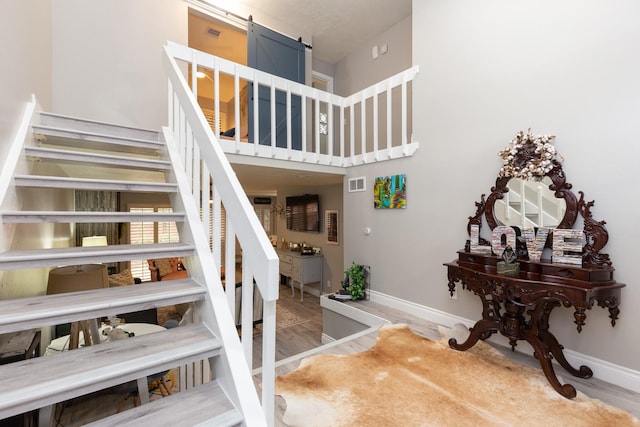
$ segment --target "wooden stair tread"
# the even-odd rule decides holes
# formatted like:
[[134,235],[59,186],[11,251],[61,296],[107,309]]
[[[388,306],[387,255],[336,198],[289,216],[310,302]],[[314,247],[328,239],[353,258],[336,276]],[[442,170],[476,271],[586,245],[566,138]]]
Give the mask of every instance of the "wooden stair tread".
[[86,426],[97,427],[155,425],[193,426],[203,423],[219,427],[240,425],[244,421],[242,417],[225,395],[218,382],[214,380],[199,386],[154,401],[89,424]]
[[151,282],[133,285],[41,296],[0,301],[0,334],[8,333],[33,328],[125,313],[169,305],[191,302],[204,299],[206,292],[206,288],[191,278],[161,282]]
[[5,211],[0,213],[3,223],[89,223],[112,222],[184,222],[185,218],[185,214],[181,212],[105,212],[83,211]]
[[76,163],[102,165],[114,168],[132,168],[144,170],[169,170],[171,166],[170,162],[163,160],[136,158],[106,154],[87,152],[38,147],[25,147],[24,151],[26,156],[43,160],[48,160],[60,163]]
[[129,191],[150,192],[173,193],[177,191],[177,185],[173,183],[112,180],[85,178],[75,178],[54,176],[38,175],[14,175],[14,181],[17,187],[61,188],[95,190]]
[[54,145],[76,145],[78,140],[87,141],[89,144],[94,143],[101,145],[107,144],[108,146],[121,145],[126,152],[126,146],[133,147],[148,153],[154,150],[163,150],[165,147],[165,142],[160,140],[159,133],[153,139],[141,138],[133,134],[129,135],[113,133],[108,132],[108,127],[99,132],[90,130],[35,124],[32,128],[36,138],[40,137],[41,142]]
[[142,139],[154,141],[161,141],[162,137],[160,132],[156,130],[125,125],[109,122],[100,121],[43,111],[40,114],[40,126],[66,128],[103,134],[112,134],[120,136],[131,136],[138,139]]
[[60,147],[78,147],[78,141],[82,141],[83,147],[87,149],[117,152],[124,153],[157,157],[166,149],[164,145],[149,141],[137,142],[124,138],[119,138],[115,139],[109,138],[102,138],[98,141],[76,137],[69,137],[39,134],[36,134],[36,138],[40,139],[40,143]]
[[178,257],[184,257],[194,255],[194,245],[182,243],[165,243],[161,244],[115,245],[88,247],[78,247],[5,251],[0,253],[0,270],[81,264],[90,263],[102,263],[122,261],[129,261],[135,259],[144,259]]
[[35,358],[0,366],[0,419],[120,384],[170,369],[185,363],[189,363],[218,355],[220,351],[220,343],[210,330],[201,324],[193,324],[121,340],[85,347],[55,355]]

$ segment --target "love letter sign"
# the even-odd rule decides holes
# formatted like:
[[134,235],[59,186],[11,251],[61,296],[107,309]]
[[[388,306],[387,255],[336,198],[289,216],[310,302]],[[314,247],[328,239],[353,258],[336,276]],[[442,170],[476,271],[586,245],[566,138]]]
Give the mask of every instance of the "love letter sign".
[[[584,230],[574,229],[553,229],[552,250],[552,263],[582,265],[582,248],[584,237]],[[470,252],[487,255],[492,253],[501,258],[506,246],[510,246],[515,249],[517,233],[512,226],[499,226],[494,228],[492,232],[491,246],[479,245],[479,225],[470,225]],[[533,228],[525,228],[523,233],[530,261],[540,262],[546,241],[551,229],[546,227],[541,227],[535,232]],[[502,245],[504,235],[506,244]]]

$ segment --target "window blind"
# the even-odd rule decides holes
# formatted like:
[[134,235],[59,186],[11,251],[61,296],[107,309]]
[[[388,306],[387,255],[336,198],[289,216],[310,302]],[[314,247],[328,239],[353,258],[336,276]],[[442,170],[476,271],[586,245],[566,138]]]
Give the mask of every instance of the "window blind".
[[[179,242],[179,236],[175,222],[161,222],[146,221],[142,222],[130,222],[129,240],[130,244],[141,244],[170,243]],[[149,270],[147,260],[132,260],[130,263],[130,269],[133,276],[139,278],[143,281],[148,281],[151,279]],[[148,214],[156,212],[172,212],[172,208],[160,207],[133,207],[128,210],[135,213]]]

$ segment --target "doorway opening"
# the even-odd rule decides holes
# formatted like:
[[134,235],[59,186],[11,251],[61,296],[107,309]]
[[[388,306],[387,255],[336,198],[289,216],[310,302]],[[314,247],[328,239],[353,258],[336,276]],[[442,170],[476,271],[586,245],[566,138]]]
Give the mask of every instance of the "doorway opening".
[[[235,95],[233,77],[222,73],[220,74],[219,95],[219,117],[215,117],[214,100],[215,96],[212,71],[203,68],[198,70],[198,102],[207,120],[214,131],[216,130],[216,121],[219,126],[220,137],[234,137],[236,131],[240,132],[241,139],[245,138],[248,131],[248,124],[247,81],[240,80],[240,123],[235,124]],[[209,15],[190,8],[188,14],[188,46],[193,48],[243,65],[247,65],[247,35],[246,28],[219,20]]]

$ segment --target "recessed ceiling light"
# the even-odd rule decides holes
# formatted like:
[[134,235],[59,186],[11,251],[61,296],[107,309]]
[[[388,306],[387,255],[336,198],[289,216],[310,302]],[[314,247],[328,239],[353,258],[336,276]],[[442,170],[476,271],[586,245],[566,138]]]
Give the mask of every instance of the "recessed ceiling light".
[[196,74],[198,79],[199,78],[205,78],[206,76],[205,72],[199,71]]

